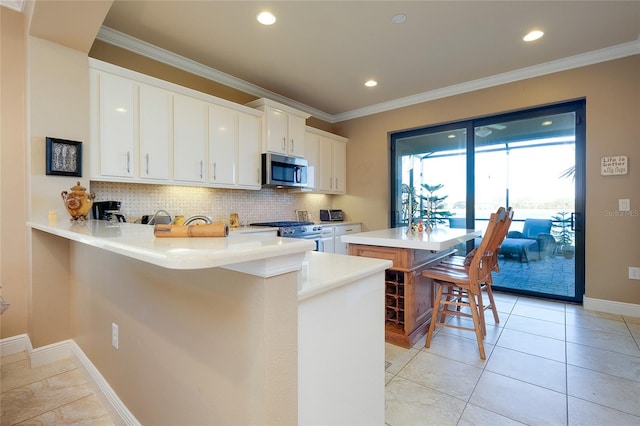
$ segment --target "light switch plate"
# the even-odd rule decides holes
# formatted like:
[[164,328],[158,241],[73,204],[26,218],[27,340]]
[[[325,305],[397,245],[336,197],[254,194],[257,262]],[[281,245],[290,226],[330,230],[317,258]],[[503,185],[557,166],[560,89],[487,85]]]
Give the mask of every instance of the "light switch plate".
[[626,212],[626,211],[630,211],[630,199],[619,199],[619,206],[618,210]]
[[640,267],[629,267],[629,279],[640,280]]

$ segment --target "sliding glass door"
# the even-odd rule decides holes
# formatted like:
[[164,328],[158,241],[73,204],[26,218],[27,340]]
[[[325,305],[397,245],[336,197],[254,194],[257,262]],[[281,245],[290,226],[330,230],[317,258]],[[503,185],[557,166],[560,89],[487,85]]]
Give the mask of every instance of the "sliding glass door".
[[[499,273],[494,274],[494,288],[510,292],[581,302],[584,288],[584,100],[569,103],[391,134],[392,199],[391,226],[402,226],[407,224],[406,190],[411,187],[417,194],[419,200],[434,195],[440,200],[437,226],[462,227],[484,230],[490,214],[502,206],[511,206],[515,213],[509,236],[501,248]],[[473,248],[473,244],[458,249],[463,253]]]

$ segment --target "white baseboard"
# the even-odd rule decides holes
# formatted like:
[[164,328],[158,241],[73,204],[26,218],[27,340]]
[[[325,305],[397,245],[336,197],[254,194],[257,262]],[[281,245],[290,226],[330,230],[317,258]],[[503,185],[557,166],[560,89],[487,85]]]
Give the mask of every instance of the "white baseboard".
[[33,350],[29,338],[27,334],[23,334],[1,339],[0,340],[0,355],[5,356],[12,355],[23,351],[29,353]]
[[598,299],[591,298],[584,296],[583,299],[583,306],[585,309],[598,311],[627,316],[640,317],[640,305],[636,304]]
[[104,397],[102,399],[110,404],[111,408],[110,412],[118,416],[120,421],[116,421],[117,424],[124,424],[137,426],[141,424],[127,408],[108,383],[74,340],[68,340],[33,349],[28,335],[25,334],[3,339],[0,339],[0,354],[4,356],[26,351],[29,357],[31,368],[36,367],[62,359],[74,356],[76,358],[95,386],[101,392]]

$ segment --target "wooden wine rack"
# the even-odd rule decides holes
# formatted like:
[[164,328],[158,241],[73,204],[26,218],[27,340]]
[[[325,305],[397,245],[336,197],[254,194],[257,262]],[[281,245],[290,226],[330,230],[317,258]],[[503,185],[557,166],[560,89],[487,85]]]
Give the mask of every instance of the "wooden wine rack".
[[422,276],[422,271],[452,253],[453,250],[434,252],[423,250],[353,244],[349,244],[349,254],[359,256],[387,259],[393,261],[393,266],[385,271],[385,338],[387,342],[407,348],[412,347],[428,330],[434,299],[434,287],[431,280]]

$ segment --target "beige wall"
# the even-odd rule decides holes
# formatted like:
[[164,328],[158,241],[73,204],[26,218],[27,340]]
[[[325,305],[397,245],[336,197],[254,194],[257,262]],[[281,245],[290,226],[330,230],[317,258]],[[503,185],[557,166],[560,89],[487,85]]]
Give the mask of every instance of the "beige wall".
[[27,326],[27,230],[25,226],[26,218],[27,189],[26,182],[26,141],[25,130],[26,98],[25,87],[26,83],[25,28],[22,15],[0,6],[0,281],[2,297],[12,306],[0,317],[0,338],[26,333]]
[[[297,282],[295,272],[265,279],[218,268],[199,270],[169,270],[79,243],[71,243],[71,268],[73,272],[73,295],[74,339],[115,391],[126,406],[142,424],[157,425],[211,425],[295,424],[297,419]],[[111,346],[111,323],[117,323],[119,331],[119,350]]]
[[[637,126],[640,115],[640,54],[635,56],[477,91],[340,123],[335,127],[338,133],[350,139],[347,148],[348,196],[334,198],[334,207],[345,209],[353,220],[363,222],[366,230],[379,229],[389,226],[389,132],[476,117],[580,98],[586,98],[587,129],[586,268],[586,296],[593,298],[640,304],[640,282],[628,279],[628,266],[640,266],[640,216],[611,216],[606,212],[618,210],[618,198],[630,198],[632,210],[640,212],[640,143]],[[628,155],[630,171],[626,176],[604,177],[600,175],[600,158],[609,155]]]

